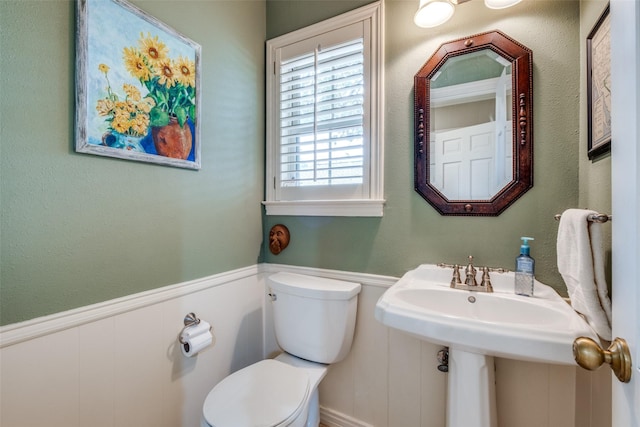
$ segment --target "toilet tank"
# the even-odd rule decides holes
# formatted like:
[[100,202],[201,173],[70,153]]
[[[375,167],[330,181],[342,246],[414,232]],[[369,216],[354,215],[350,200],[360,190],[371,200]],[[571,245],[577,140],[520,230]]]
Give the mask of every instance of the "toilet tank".
[[361,289],[361,284],[351,282],[284,272],[280,272],[269,276],[267,282],[272,298],[274,325],[277,342],[284,351],[300,358],[320,363],[329,364],[342,360],[350,351],[354,333],[357,307],[357,296]]

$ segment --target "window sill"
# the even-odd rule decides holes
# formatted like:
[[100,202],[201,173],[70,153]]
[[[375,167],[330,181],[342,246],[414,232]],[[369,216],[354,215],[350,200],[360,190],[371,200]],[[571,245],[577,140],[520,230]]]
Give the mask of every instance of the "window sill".
[[311,216],[363,217],[382,217],[385,200],[381,199],[379,200],[321,200],[299,201],[264,201],[261,203],[265,206],[267,215]]

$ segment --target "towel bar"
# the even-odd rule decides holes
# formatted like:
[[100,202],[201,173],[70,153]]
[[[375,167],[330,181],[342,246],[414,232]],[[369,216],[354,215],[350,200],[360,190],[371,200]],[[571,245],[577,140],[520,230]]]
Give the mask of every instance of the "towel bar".
[[[604,223],[612,220],[612,215],[602,214],[593,214],[588,217],[588,221],[593,222],[600,223]],[[561,214],[558,214],[554,215],[555,220],[559,221],[561,217]]]

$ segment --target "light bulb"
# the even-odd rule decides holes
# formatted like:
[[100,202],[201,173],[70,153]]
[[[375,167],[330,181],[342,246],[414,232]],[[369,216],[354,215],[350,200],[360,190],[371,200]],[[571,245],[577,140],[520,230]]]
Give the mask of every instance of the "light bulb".
[[446,0],[421,0],[418,10],[414,16],[414,21],[417,26],[425,28],[431,28],[445,23],[451,18],[454,12],[454,5]]
[[486,7],[493,9],[502,9],[510,7],[515,5],[522,1],[523,0],[485,0],[485,3]]

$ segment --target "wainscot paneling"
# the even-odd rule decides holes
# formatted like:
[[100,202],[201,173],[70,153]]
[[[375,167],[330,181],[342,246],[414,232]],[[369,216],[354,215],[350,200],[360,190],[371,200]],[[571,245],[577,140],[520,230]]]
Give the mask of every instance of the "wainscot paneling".
[[[0,331],[1,394],[0,425],[7,427],[49,426],[54,427],[115,427],[132,426],[199,427],[204,397],[213,386],[230,373],[263,358],[263,283],[257,267],[253,266],[201,279],[4,327]],[[177,339],[182,328],[185,315],[191,311],[213,325],[214,344],[196,356],[188,359],[182,355]]]
[[[398,280],[394,277],[273,264],[261,264],[0,328],[0,426],[7,427],[49,426],[54,427],[199,426],[203,402],[209,390],[225,376],[264,357],[271,357],[279,352],[273,329],[266,277],[276,271],[288,271],[357,282],[363,285],[359,298],[356,330],[352,350],[345,360],[332,366],[320,387],[321,415],[323,423],[331,427],[445,427],[447,375],[437,370],[436,354],[441,348],[385,327],[374,319],[375,304],[386,289]],[[598,427],[605,427],[611,415],[599,401],[606,400],[608,376],[581,371],[572,366],[558,366],[496,359],[496,384],[499,426],[584,427],[599,421]],[[196,357],[185,359],[176,343],[184,316],[191,311],[213,325],[214,344]]]
[[[323,423],[330,427],[444,427],[446,423],[447,374],[437,371],[437,352],[443,347],[428,343],[381,325],[374,317],[375,304],[385,290],[399,279],[394,277],[264,263],[263,272],[288,271],[357,282],[363,285],[359,298],[356,328],[352,350],[345,360],[329,368],[329,373],[320,386],[321,415]],[[582,387],[587,382],[594,390],[611,388],[606,383],[609,377],[567,366],[541,364],[496,358],[496,382],[498,425],[510,427],[581,427],[590,426],[607,427],[608,401],[596,401]],[[265,340],[267,353],[276,354],[277,346],[274,338]],[[273,337],[271,322],[267,321],[265,337]],[[265,308],[266,319],[270,316],[270,306]],[[594,397],[603,397],[601,393],[592,393]],[[597,419],[604,424],[592,424]]]

